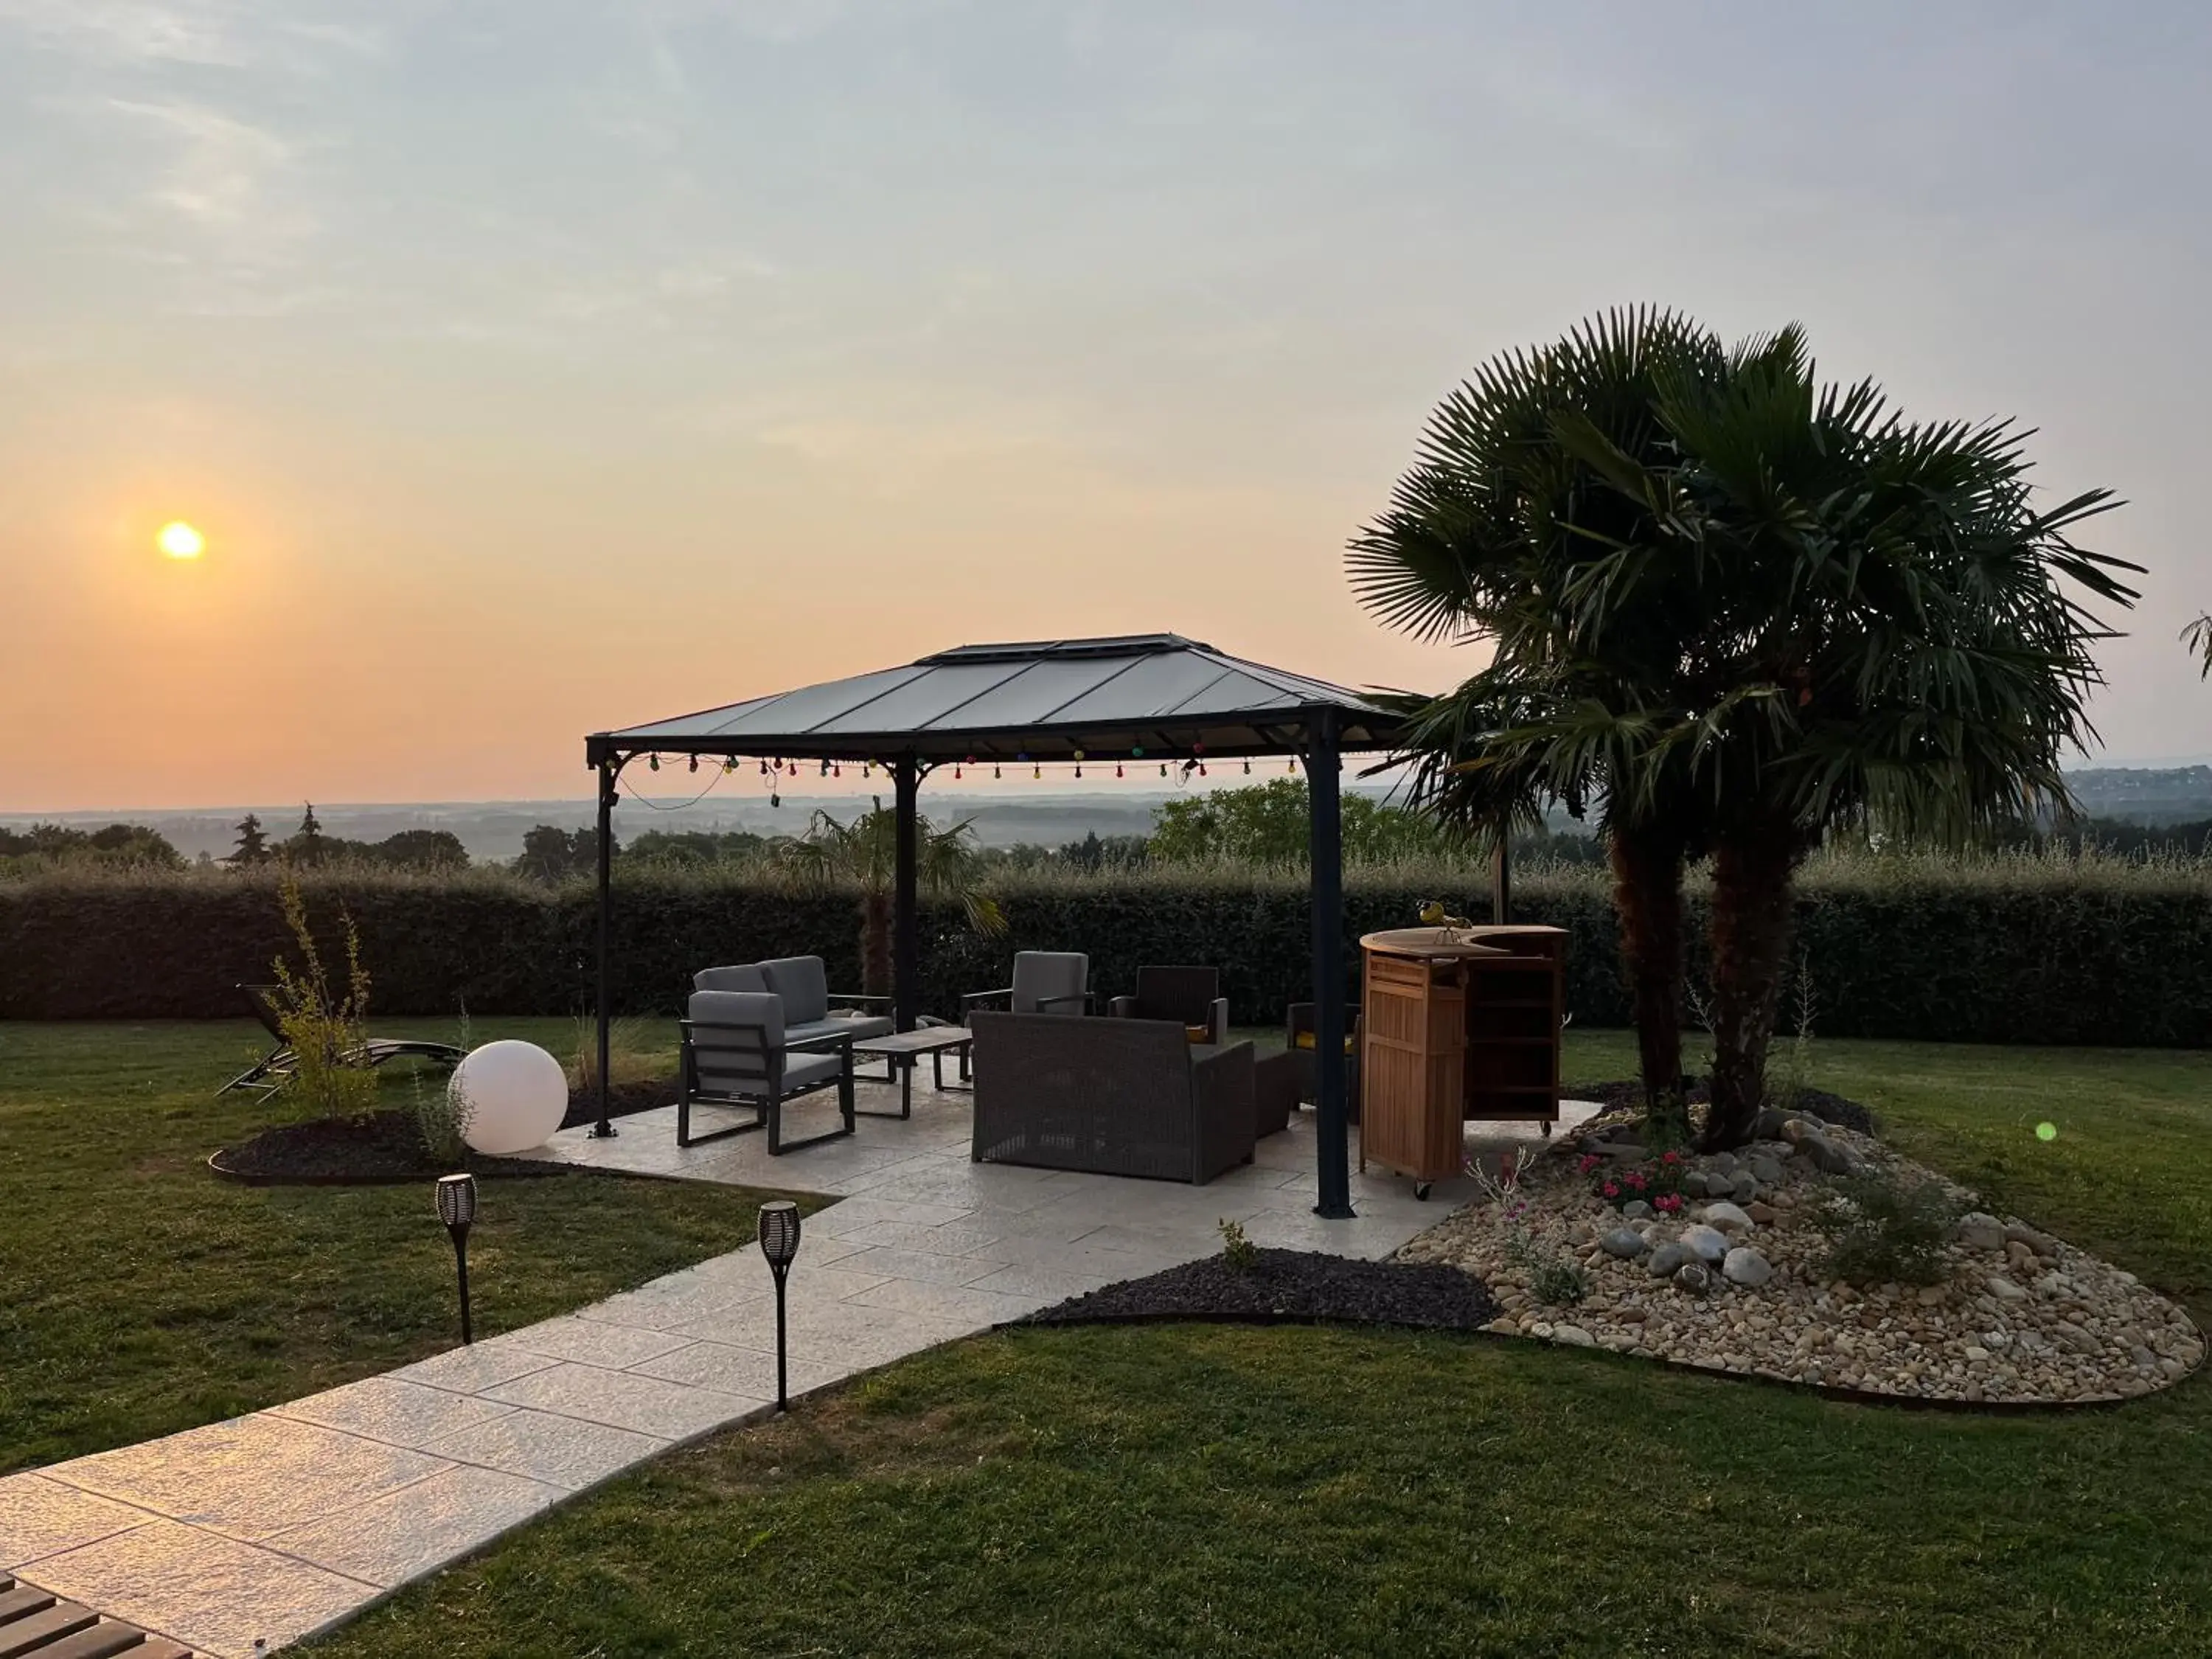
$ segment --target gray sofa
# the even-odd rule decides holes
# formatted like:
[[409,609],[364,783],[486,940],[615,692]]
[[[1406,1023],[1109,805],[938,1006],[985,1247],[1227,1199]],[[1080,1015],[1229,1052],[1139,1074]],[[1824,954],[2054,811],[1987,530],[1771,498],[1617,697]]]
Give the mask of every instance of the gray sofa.
[[856,1041],[890,1034],[895,1030],[887,997],[830,993],[824,961],[817,956],[806,956],[769,960],[755,963],[708,968],[694,975],[695,991],[772,994],[781,999],[785,1039],[796,1047],[819,1036],[844,1036]]
[[1136,1019],[1077,1019],[1050,1014],[977,1011],[969,1020],[974,1040],[973,1158],[1093,1172],[1178,1180],[1200,1184],[1253,1158],[1255,1140],[1254,1053],[1249,1042],[1218,1048],[1194,1046],[1179,1022]]
[[[765,1127],[771,1156],[854,1133],[855,1113],[851,1033],[819,1034],[803,1042],[794,1041],[783,1018],[784,1002],[775,993],[695,990],[680,1024],[682,1066],[677,1137],[679,1146],[691,1146]],[[782,1138],[781,1108],[790,1099],[834,1086],[838,1089],[842,1127],[793,1142]],[[696,1136],[690,1132],[694,1103],[751,1109],[753,1120]]]

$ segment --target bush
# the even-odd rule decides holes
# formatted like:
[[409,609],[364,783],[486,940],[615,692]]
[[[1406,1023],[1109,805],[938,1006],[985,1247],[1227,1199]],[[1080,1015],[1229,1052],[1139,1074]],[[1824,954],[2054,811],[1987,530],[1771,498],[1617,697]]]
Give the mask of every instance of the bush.
[[1941,1182],[1925,1178],[1903,1179],[1876,1172],[1838,1180],[1821,1191],[1818,1219],[1832,1233],[1826,1276],[1858,1285],[1883,1283],[1934,1283],[1943,1276],[1941,1252],[1964,1208]]
[[362,963],[358,937],[349,916],[339,911],[347,982],[342,994],[333,988],[309,923],[305,901],[297,882],[288,876],[280,881],[277,893],[280,908],[297,955],[297,967],[280,953],[272,963],[278,1024],[283,1041],[292,1052],[293,1068],[280,1092],[301,1118],[356,1117],[374,1109],[379,1082],[365,1060],[369,980]]
[[[1836,853],[1807,866],[1798,898],[1796,950],[1818,989],[1822,1035],[1991,1042],[2212,1047],[2212,860],[2129,861],[2023,853],[1971,861]],[[998,941],[973,935],[957,907],[924,903],[921,918],[924,1010],[954,1014],[960,993],[1005,983],[1013,951],[1080,949],[1091,955],[1094,989],[1127,991],[1142,963],[1215,963],[1238,1023],[1272,1024],[1310,988],[1310,914],[1304,879],[1275,869],[1152,866],[1142,870],[1006,872],[994,883],[1012,931]],[[87,868],[0,884],[0,1018],[207,1018],[243,1013],[235,985],[260,980],[287,939],[273,877],[264,872],[136,872]],[[568,1013],[592,1006],[595,897],[586,881],[544,884],[493,869],[434,873],[336,866],[301,877],[313,912],[326,918],[344,907],[376,971],[381,1012],[418,1015]],[[673,1013],[699,966],[808,952],[825,956],[836,989],[860,988],[852,894],[798,892],[768,873],[710,868],[630,870],[617,877],[611,945],[613,1007],[628,1014]],[[1604,872],[1591,866],[1525,866],[1516,877],[1516,920],[1567,929],[1567,1006],[1583,1024],[1625,1026],[1631,1017]],[[1381,866],[1346,872],[1346,938],[1408,923],[1425,897],[1478,918],[1486,914],[1487,870],[1467,864]],[[1702,927],[1703,893],[1692,886],[1692,928]],[[1690,975],[1702,978],[1701,945],[1693,945]]]

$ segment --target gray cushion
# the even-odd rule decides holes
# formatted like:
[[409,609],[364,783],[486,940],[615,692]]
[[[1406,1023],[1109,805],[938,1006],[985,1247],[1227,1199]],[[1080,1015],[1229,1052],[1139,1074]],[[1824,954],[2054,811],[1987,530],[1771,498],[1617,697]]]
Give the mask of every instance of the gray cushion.
[[784,1092],[787,1095],[806,1087],[835,1082],[843,1065],[842,1056],[836,1054],[793,1054],[787,1056],[784,1075]]
[[694,982],[696,990],[734,993],[767,993],[770,988],[759,964],[712,967],[695,974]]
[[765,992],[737,992],[711,989],[695,990],[688,1000],[688,1014],[692,1022],[713,1024],[743,1024],[763,1028],[759,1035],[747,1031],[721,1031],[699,1034],[698,1040],[704,1042],[710,1036],[715,1047],[780,1047],[785,1040],[786,1023],[785,1004],[780,997]]
[[[1088,989],[1089,966],[1087,955],[1082,953],[1024,951],[1015,954],[1012,972],[1011,1008],[1015,1013],[1047,1012],[1079,1014],[1085,1011],[1079,996]],[[1046,1002],[1054,997],[1071,1000]]]
[[767,960],[759,965],[767,980],[767,988],[782,999],[784,1017],[789,1025],[802,1024],[826,1018],[830,1008],[825,964],[817,955]]
[[785,1035],[786,1043],[796,1045],[813,1037],[833,1035],[849,1036],[857,1041],[890,1034],[896,1028],[891,1018],[882,1016],[833,1017],[825,1019],[787,1026]]

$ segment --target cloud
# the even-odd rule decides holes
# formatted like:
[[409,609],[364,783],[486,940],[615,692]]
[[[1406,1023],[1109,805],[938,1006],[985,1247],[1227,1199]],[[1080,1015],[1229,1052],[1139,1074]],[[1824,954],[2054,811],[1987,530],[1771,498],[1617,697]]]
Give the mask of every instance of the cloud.
[[161,127],[169,134],[168,159],[151,198],[188,220],[216,228],[234,230],[250,226],[263,235],[290,221],[293,234],[311,228],[298,208],[279,209],[270,200],[270,182],[293,162],[295,147],[275,133],[208,106],[183,103],[156,104],[111,100],[112,107]]
[[383,23],[329,15],[332,7],[285,0],[0,0],[0,22],[11,22],[41,45],[105,66],[148,68],[179,65],[316,72],[331,59],[381,56],[386,48]]

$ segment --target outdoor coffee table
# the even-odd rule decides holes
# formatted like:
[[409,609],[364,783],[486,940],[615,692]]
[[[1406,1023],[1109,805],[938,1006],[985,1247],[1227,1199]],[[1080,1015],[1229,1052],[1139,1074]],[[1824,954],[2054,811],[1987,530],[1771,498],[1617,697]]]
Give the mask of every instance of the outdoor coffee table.
[[[963,1087],[967,1085],[972,1033],[963,1026],[949,1024],[926,1027],[860,1040],[852,1044],[854,1055],[882,1058],[901,1075],[901,1107],[896,1117],[910,1119],[912,1086],[916,1061],[926,1054],[932,1060],[933,1085],[939,1091],[946,1088],[941,1067],[945,1053],[957,1052]],[[887,1112],[869,1112],[862,1115],[886,1117],[894,1115]]]

